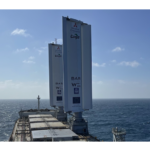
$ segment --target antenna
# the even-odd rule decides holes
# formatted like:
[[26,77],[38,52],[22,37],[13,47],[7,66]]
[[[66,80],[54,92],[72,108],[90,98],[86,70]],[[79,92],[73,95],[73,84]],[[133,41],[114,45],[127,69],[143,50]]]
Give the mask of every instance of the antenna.
[[57,44],[57,38],[55,38],[55,44]]

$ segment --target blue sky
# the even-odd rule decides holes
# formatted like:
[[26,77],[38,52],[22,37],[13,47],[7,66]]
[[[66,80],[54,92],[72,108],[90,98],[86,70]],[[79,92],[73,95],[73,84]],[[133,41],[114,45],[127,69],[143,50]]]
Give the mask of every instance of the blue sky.
[[56,38],[58,39],[58,43],[62,44],[62,16],[68,16],[82,21],[86,23],[91,24],[92,28],[92,84],[93,98],[150,98],[150,41],[150,10],[1,10],[0,13],[0,77],[0,99],[27,99],[36,98],[38,94],[44,99],[49,99],[49,83],[48,60],[48,43],[52,42]]

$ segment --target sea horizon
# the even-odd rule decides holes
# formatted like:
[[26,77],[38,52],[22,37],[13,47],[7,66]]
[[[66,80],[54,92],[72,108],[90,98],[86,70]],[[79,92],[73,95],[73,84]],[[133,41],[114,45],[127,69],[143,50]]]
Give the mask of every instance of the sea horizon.
[[[98,100],[150,100],[150,98],[96,98],[92,99],[93,101]],[[21,99],[0,99],[0,101],[7,100],[33,100],[37,101],[37,99],[31,99],[33,98],[29,99],[23,99],[19,98]],[[51,100],[49,99],[40,99],[40,101],[47,100]]]

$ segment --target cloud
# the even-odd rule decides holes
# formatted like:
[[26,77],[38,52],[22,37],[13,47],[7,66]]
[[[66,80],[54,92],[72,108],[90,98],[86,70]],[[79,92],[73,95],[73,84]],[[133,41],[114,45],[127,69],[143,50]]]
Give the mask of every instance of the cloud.
[[136,67],[140,65],[141,64],[136,61],[129,62],[125,61],[123,61],[118,64],[119,65],[125,66]]
[[[101,84],[92,84],[92,88],[93,90],[92,95],[94,99],[107,98],[114,99],[119,98],[117,99],[126,98],[150,98],[150,91],[149,93],[150,86],[150,82],[148,81],[143,81],[137,80],[138,82],[138,84],[132,83],[137,81],[133,80],[126,80],[119,78],[121,79],[113,80],[109,79],[104,81],[104,83],[100,85]],[[100,86],[102,86],[101,90],[100,87]]]
[[27,48],[22,49],[18,49],[14,52],[17,53],[22,52],[29,51],[29,48],[25,47]]
[[106,63],[102,63],[101,65],[97,63],[92,62],[92,66],[97,67],[105,67],[106,65]]
[[30,56],[29,59],[32,60],[36,57]]
[[37,50],[40,56],[43,52],[43,50]]
[[57,44],[62,44],[63,43],[62,39],[57,39]]
[[18,82],[20,83],[15,83],[11,80],[4,80],[6,81],[1,81],[0,84],[0,89],[4,89],[9,87],[12,88],[19,88],[22,83]]
[[110,61],[113,62],[113,63],[117,61],[115,60]]
[[48,46],[46,47],[42,47],[38,48],[34,47],[34,50],[38,52],[39,56],[40,55],[45,52],[47,52],[48,48]]
[[92,62],[92,66],[97,67],[101,66],[97,63]]
[[34,47],[35,51],[37,51],[40,56],[41,54],[47,52],[48,48],[48,45],[47,47],[43,47],[37,48]]
[[124,50],[124,49],[120,47],[116,47],[116,48],[111,51],[114,52],[119,52]]
[[145,58],[141,57],[139,58],[142,60]]
[[103,82],[102,81],[98,81],[97,84],[103,84]]
[[10,33],[12,34],[10,35],[21,35],[25,37],[32,36],[30,34],[26,33],[26,30],[22,29],[17,29],[19,28],[16,29]]
[[127,83],[123,80],[119,80],[118,81],[120,84],[124,84]]
[[106,63],[103,63],[99,66],[101,67],[105,67],[106,65]]
[[23,63],[30,64],[35,64],[35,62],[31,60],[24,60]]
[[[25,81],[20,81],[16,80],[18,81],[10,80],[0,80],[0,91],[1,99],[36,99],[39,94],[42,100],[43,99],[49,99],[49,83],[48,81],[40,82],[39,80],[29,81],[23,82]],[[8,93],[9,90],[9,95]],[[29,94],[26,94],[27,93]],[[36,109],[36,106],[35,107]]]

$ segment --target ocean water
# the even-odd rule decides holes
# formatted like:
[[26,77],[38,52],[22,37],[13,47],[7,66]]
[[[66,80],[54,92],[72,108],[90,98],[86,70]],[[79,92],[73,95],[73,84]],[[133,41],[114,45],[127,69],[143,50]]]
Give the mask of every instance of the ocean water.
[[[112,135],[112,128],[115,127],[120,127],[125,129],[127,133],[126,136],[126,141],[150,141],[150,107],[150,99],[116,99],[118,100],[112,99],[99,99],[101,100],[96,99],[98,100],[93,100],[93,109],[86,111],[83,113],[83,117],[87,119],[88,123],[89,133],[94,136],[101,140],[106,141],[111,141],[113,140]],[[8,141],[10,135],[14,126],[15,121],[19,118],[19,116],[18,112],[22,109],[36,109],[37,107],[37,100],[0,100],[0,141]],[[49,100],[41,100],[41,108],[46,108],[50,109],[49,102]]]

